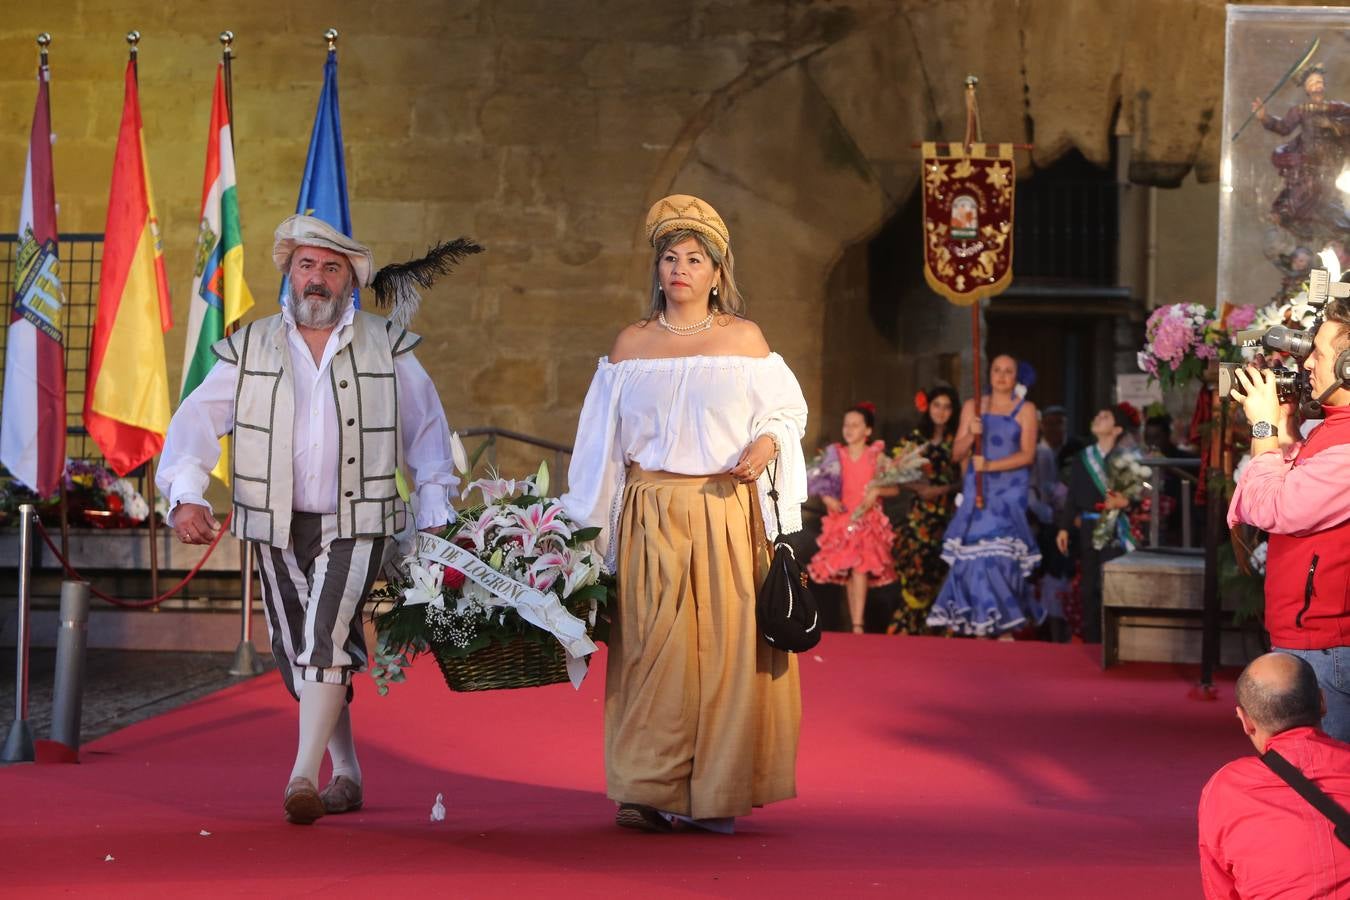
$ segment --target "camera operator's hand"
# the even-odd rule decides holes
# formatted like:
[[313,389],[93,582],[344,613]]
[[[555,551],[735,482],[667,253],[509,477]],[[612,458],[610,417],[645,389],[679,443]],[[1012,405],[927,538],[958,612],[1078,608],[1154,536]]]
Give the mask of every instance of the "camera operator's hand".
[[1267,370],[1250,364],[1234,371],[1236,383],[1231,394],[1241,404],[1249,422],[1253,424],[1262,421],[1278,424],[1284,424],[1288,417],[1288,410],[1282,408],[1278,398],[1275,377]]

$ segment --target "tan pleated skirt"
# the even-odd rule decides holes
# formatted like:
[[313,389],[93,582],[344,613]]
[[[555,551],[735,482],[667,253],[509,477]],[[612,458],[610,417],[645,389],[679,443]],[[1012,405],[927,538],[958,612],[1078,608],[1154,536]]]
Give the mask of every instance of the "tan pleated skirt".
[[801,714],[797,662],[791,655],[767,646],[756,629],[754,599],[769,558],[755,490],[726,476],[687,476],[645,471],[630,467],[617,535],[618,597],[608,651],[605,717],[607,796],[697,818],[746,815],[754,807],[795,796],[795,765]]

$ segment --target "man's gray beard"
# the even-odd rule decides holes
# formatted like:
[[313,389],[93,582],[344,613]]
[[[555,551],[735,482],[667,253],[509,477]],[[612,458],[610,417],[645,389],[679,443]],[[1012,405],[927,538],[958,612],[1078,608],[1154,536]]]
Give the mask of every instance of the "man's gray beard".
[[297,296],[297,292],[293,286],[292,291],[293,301],[293,313],[297,324],[309,328],[320,330],[332,328],[340,318],[342,311],[342,305],[338,300],[319,297],[309,297]]

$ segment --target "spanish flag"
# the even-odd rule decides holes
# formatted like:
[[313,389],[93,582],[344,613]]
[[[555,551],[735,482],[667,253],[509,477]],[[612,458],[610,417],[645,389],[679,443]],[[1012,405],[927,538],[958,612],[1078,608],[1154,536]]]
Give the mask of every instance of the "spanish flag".
[[97,312],[91,340],[84,409],[84,423],[112,469],[122,476],[151,459],[162,447],[170,416],[169,393],[163,335],[173,324],[159,228],[144,153],[134,58],[126,66],[124,106],[114,163],[100,275]]

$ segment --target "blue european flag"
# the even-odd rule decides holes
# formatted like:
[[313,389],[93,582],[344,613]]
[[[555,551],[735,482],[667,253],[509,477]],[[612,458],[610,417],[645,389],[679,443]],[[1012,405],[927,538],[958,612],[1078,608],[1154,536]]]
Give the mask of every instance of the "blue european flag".
[[[305,168],[297,202],[296,213],[313,216],[326,222],[348,236],[353,236],[348,199],[338,91],[336,50],[329,49],[324,68],[324,80],[312,131]],[[287,278],[283,277],[280,299],[284,305],[288,294]],[[359,289],[356,295],[356,306],[360,308]]]

